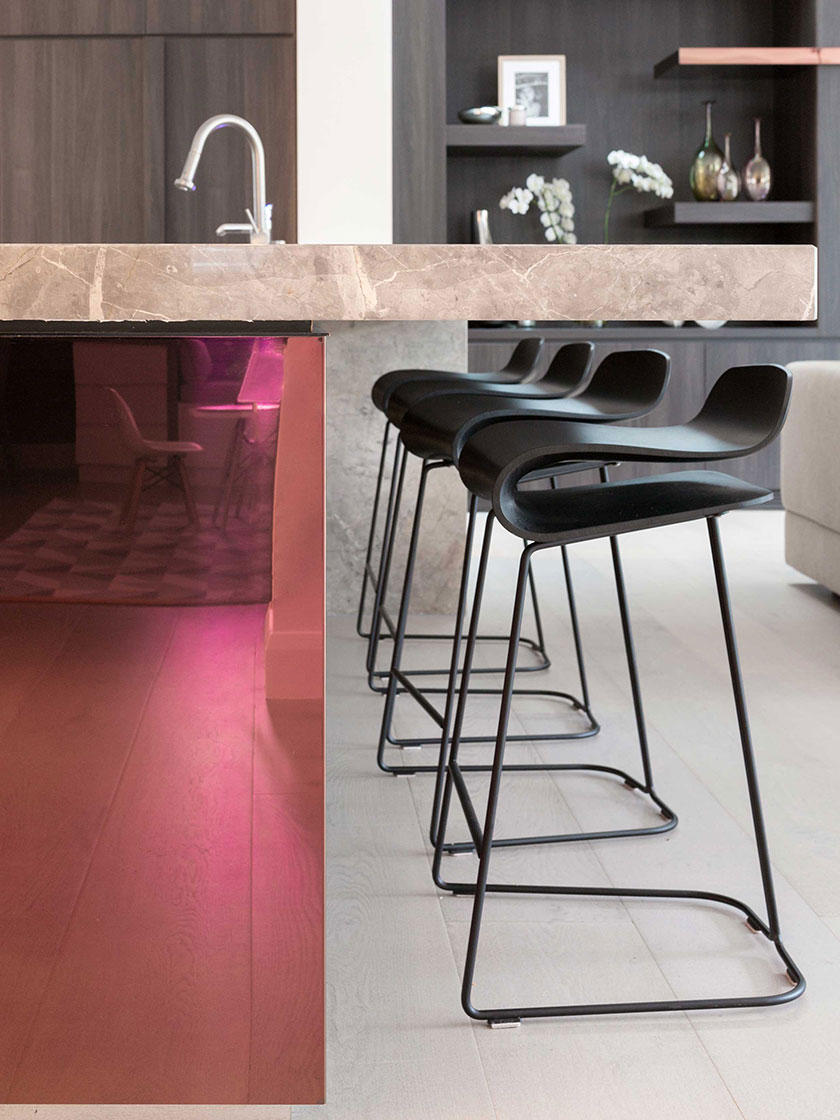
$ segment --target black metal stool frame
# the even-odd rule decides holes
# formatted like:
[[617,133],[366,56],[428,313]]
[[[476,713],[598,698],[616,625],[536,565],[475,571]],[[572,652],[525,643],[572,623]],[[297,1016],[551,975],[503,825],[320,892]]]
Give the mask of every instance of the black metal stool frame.
[[[385,429],[366,554],[363,568],[361,592],[356,624],[357,634],[368,642],[366,662],[368,685],[373,692],[386,694],[389,671],[375,669],[379,642],[383,639],[395,639],[396,626],[384,602],[389,578],[397,524],[401,502],[407,456],[397,435],[378,569],[374,571],[372,559],[375,540],[388,440],[391,426],[389,421]],[[549,669],[551,662],[546,650],[535,581],[531,578],[529,585],[536,630],[536,638],[522,638],[522,644],[535,654],[537,659],[534,663],[520,666],[520,672],[537,672]],[[404,640],[438,641],[451,642],[453,635],[421,632],[413,632],[404,634]],[[368,584],[372,587],[374,594],[370,626],[366,628],[364,617]],[[414,669],[409,676],[431,677],[445,675],[447,669]],[[478,636],[480,641],[507,643],[507,634],[486,634]],[[504,672],[504,665],[475,669],[476,673],[497,675]],[[446,691],[439,689],[423,689],[431,693]],[[450,465],[440,460],[435,466]]]
[[[441,737],[396,739],[391,732],[395,703],[398,695],[410,695],[445,734],[446,714],[439,711],[428,699],[429,695],[447,696],[447,707],[451,707],[452,685],[419,688],[400,666],[405,638],[427,478],[431,471],[450,464],[440,461],[423,461],[421,470],[411,535],[406,563],[399,614],[394,633],[391,666],[387,673],[387,686],[377,753],[377,766],[386,773],[396,774],[437,773],[440,765],[391,765],[385,761],[385,746],[408,748],[439,745]],[[533,735],[510,736],[511,741],[558,741],[588,738],[597,734],[601,727],[590,709],[580,633],[569,569],[566,564],[565,573],[575,647],[583,695],[582,700],[562,690],[514,688],[515,695],[551,697],[567,703],[586,717],[587,725],[579,731]],[[462,639],[464,605],[477,507],[475,500],[470,499],[460,594],[454,633],[448,637],[458,648]],[[496,736],[466,736],[463,741],[470,744],[493,743]],[[502,690],[496,688],[473,689],[473,695],[498,696]],[[541,770],[556,768],[553,764],[535,765],[531,768]],[[527,586],[533,592],[533,578],[530,571]],[[537,607],[537,623],[542,636],[542,626]],[[404,471],[407,456],[403,454],[401,475]],[[388,548],[388,565],[393,548],[392,541]],[[473,637],[473,647],[480,638],[476,631]],[[488,770],[489,766],[475,766],[476,770]],[[369,659],[367,672],[374,673]],[[459,673],[450,665],[449,673]],[[523,672],[523,667],[518,665],[517,672]],[[387,582],[387,566],[383,578]]]
[[[452,760],[452,778],[463,808],[472,839],[464,842],[446,842],[440,839],[442,853],[451,854],[477,850],[480,846],[481,830],[461,775],[470,772],[492,772],[491,765],[461,766],[456,759],[460,744],[473,742],[462,734],[468,696],[481,691],[469,689],[478,621],[480,614],[495,516],[489,513],[478,570],[460,690],[456,706],[455,700],[459,677],[460,641],[456,638],[453,645],[446,705],[443,719],[429,834],[433,847],[438,845],[446,780]],[[517,847],[589,840],[655,835],[672,830],[678,823],[677,814],[655,793],[638,672],[618,541],[611,538],[612,560],[644,779],[640,781],[623,770],[594,763],[506,764],[504,771],[534,772],[547,771],[582,771],[618,777],[628,789],[647,795],[665,820],[664,824],[591,832],[494,839],[493,847]],[[458,609],[462,623],[466,607],[468,570],[465,564],[460,590]],[[575,642],[579,647],[580,639],[570,582],[567,578]],[[524,734],[506,737],[506,742],[546,740],[551,737]],[[564,571],[569,572],[568,549],[560,545]],[[580,681],[585,702],[588,706],[588,686],[583,672]],[[601,482],[609,481],[608,468],[601,467]],[[437,885],[450,890],[443,880],[436,879]],[[450,756],[450,740],[455,749],[454,760]],[[472,495],[471,506],[478,500]],[[529,576],[532,568],[529,562],[527,570]],[[582,653],[578,663],[583,668]],[[535,546],[526,545],[523,552]]]
[[[708,891],[490,883],[489,868],[493,847],[499,844],[494,835],[512,700],[515,668],[529,567],[535,551],[558,546],[559,542],[543,542],[525,545],[520,562],[499,723],[484,825],[480,825],[458,762],[457,720],[450,750],[434,855],[433,875],[436,886],[454,893],[475,896],[461,994],[462,1007],[468,1016],[493,1026],[515,1026],[523,1019],[537,1018],[754,1007],[784,1004],[797,998],[805,991],[805,979],[782,942],[768,847],[719,530],[719,514],[706,518],[747,784],[767,918],[761,918],[748,904],[729,895]],[[542,1006],[478,1008],[473,1004],[472,994],[484,904],[488,893],[508,894],[696,900],[726,905],[742,912],[750,929],[763,935],[773,945],[786,970],[791,988],[768,995]],[[480,851],[477,882],[447,882],[440,877],[442,857],[447,848],[445,834],[454,789],[462,803],[475,847]],[[466,663],[459,698],[459,714],[466,701],[469,677]],[[634,690],[637,718],[643,719],[639,698]],[[484,542],[488,549],[492,524],[489,520]],[[648,764],[645,785],[653,792]],[[610,537],[615,562],[615,537]]]

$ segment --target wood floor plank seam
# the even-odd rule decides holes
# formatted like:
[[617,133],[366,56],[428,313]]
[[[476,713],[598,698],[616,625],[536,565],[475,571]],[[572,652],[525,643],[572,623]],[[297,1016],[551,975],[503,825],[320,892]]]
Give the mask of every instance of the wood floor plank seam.
[[36,1030],[39,1016],[42,1009],[70,930],[79,901],[82,895],[102,837],[109,822],[112,808],[125,773],[150,699],[173,641],[182,612],[179,609],[177,617],[173,621],[167,642],[161,652],[155,671],[150,677],[142,704],[139,710],[119,775],[115,784],[89,857],[69,914],[56,947],[50,969],[31,1017],[25,1043],[21,1049],[15,1070],[10,1080],[10,1091],[27,1056]]
[[[492,1120],[499,1120],[498,1113],[491,1092],[485,1064],[482,1058],[476,1035],[476,1024],[472,1024],[472,1044],[481,1070],[482,1076],[493,1111]],[[436,897],[436,902],[445,934],[445,942],[449,949],[452,962],[456,975],[460,977],[454,945],[450,936],[448,923],[442,906],[440,897]],[[409,778],[408,782],[410,795],[418,830],[420,845],[425,849],[426,834],[412,783]]]

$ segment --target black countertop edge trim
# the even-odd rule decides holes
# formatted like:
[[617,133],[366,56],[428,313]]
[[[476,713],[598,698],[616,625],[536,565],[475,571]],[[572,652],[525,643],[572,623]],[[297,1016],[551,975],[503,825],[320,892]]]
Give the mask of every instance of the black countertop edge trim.
[[326,337],[328,332],[314,327],[312,321],[200,321],[178,322],[147,321],[101,322],[77,321],[0,320],[0,336],[25,337],[144,337],[148,338],[185,337],[280,337],[299,336]]

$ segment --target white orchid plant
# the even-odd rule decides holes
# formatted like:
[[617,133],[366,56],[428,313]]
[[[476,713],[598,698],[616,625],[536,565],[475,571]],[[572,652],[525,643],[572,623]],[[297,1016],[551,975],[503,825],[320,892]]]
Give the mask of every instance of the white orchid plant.
[[573,197],[569,181],[558,177],[547,182],[541,175],[532,174],[527,177],[525,187],[514,187],[500,199],[499,207],[521,216],[528,212],[532,202],[536,201],[546,241],[556,243],[575,244],[577,240],[575,233]]
[[613,150],[606,159],[612,170],[612,180],[604,220],[604,244],[609,242],[609,224],[613,202],[620,195],[630,190],[635,190],[640,193],[652,193],[661,198],[666,199],[673,197],[673,182],[660,165],[649,160],[644,155],[640,156],[620,150]]

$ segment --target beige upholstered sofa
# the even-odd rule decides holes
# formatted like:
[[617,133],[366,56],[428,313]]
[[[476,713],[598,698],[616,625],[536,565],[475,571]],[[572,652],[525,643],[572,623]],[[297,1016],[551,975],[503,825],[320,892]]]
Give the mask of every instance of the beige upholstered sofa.
[[790,413],[781,437],[781,496],[785,511],[785,548],[787,563],[840,595],[840,431],[840,361],[801,361],[789,364],[794,378]]

